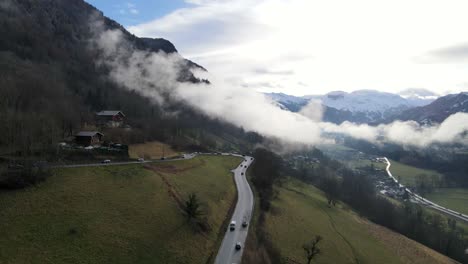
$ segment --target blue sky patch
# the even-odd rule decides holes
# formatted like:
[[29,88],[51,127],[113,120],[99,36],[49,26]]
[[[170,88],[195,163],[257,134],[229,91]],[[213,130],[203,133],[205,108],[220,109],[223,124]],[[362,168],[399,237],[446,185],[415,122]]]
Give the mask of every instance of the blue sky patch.
[[104,0],[85,0],[90,4],[94,6],[98,9],[104,12],[104,15],[118,22],[126,27],[146,22],[163,16],[177,9],[185,7],[190,5],[181,0],[154,0],[150,1],[146,0],[135,0],[131,1],[127,0],[118,0],[114,1]]

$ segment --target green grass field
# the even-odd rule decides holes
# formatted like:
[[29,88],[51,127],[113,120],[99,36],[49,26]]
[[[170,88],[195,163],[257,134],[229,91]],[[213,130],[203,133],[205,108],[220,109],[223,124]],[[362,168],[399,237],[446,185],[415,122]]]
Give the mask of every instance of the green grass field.
[[[191,160],[152,164],[150,170],[144,169],[142,165],[57,169],[52,177],[40,185],[23,190],[0,193],[0,263],[205,263],[211,252],[216,251],[217,233],[235,196],[235,188],[230,170],[239,164],[240,159],[232,157],[199,157]],[[191,192],[196,192],[205,206],[212,231],[206,234],[197,234],[192,231],[173,198],[169,193],[169,189],[184,198]]]
[[314,263],[451,263],[447,258],[417,243],[389,230],[362,219],[345,206],[341,205],[335,208],[329,208],[321,191],[312,186],[291,179],[282,187],[278,187],[279,195],[273,202],[273,208],[266,218],[266,226],[272,242],[280,251],[285,263],[287,258],[303,264],[305,260],[302,245],[316,235],[320,235],[325,239],[319,244],[323,253],[319,255]]
[[468,214],[468,189],[454,188],[442,188],[434,190],[434,192],[427,195],[428,199],[442,206],[446,207],[464,214]]
[[428,170],[419,168],[412,166],[406,165],[396,161],[390,159],[391,165],[390,170],[395,178],[399,179],[405,185],[410,186],[414,186],[416,181],[416,176],[423,174],[427,177],[425,177],[428,181],[432,181],[432,179],[442,179],[443,175],[433,170]]

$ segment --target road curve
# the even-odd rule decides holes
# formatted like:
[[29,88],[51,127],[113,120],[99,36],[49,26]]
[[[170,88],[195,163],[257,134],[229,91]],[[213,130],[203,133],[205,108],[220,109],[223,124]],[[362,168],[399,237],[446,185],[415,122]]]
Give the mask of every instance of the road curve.
[[441,212],[452,216],[456,218],[465,222],[468,222],[468,215],[463,214],[447,208],[441,206],[413,192],[406,187],[400,183],[398,181],[392,174],[390,171],[391,162],[385,157],[384,158],[387,164],[386,170],[389,177],[391,177],[399,186],[400,187],[405,189],[405,190],[412,199],[416,202],[422,205],[432,208]]
[[[246,171],[253,161],[253,157],[246,156],[243,161],[236,169],[232,170],[236,184],[238,195],[238,199],[231,221],[236,221],[236,227],[234,231],[229,230],[228,226],[226,226],[226,233],[215,260],[215,264],[240,263],[242,256],[250,224],[251,217],[253,213],[254,197],[251,189],[246,177]],[[241,250],[236,250],[235,246],[237,242],[241,242],[242,246]],[[244,220],[248,222],[248,227],[242,227],[242,223]],[[237,157],[241,155],[233,155]]]

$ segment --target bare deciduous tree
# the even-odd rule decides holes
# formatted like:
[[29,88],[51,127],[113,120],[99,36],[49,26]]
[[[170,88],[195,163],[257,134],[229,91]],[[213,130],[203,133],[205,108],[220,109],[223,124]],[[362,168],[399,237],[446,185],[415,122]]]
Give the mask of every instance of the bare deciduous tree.
[[304,249],[307,261],[307,264],[310,264],[313,258],[319,254],[321,253],[321,251],[318,246],[319,242],[323,239],[320,235],[316,235],[315,238],[308,242],[303,245],[303,249]]

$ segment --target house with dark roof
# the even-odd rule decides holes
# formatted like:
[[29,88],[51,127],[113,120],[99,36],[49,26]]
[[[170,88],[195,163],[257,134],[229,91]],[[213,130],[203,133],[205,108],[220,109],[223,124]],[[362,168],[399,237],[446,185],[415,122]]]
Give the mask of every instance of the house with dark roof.
[[75,135],[75,142],[79,145],[83,146],[87,146],[99,144],[102,142],[102,139],[104,135],[102,133],[95,131],[81,131]]
[[111,128],[123,127],[125,119],[125,115],[122,111],[114,110],[106,110],[96,113],[96,122],[98,126],[102,126],[106,127]]

